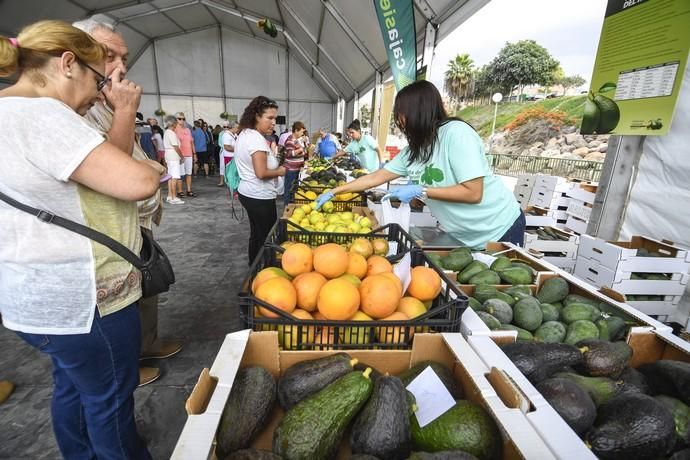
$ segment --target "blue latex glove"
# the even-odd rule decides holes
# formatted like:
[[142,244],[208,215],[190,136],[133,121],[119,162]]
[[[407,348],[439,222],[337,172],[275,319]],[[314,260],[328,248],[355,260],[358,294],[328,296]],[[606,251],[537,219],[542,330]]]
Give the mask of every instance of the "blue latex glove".
[[380,162],[379,166],[379,170],[380,169],[384,168],[385,163],[384,162]]
[[392,198],[396,198],[405,203],[409,203],[413,199],[422,195],[423,191],[423,187],[420,185],[403,185],[390,190],[382,199],[382,201]]
[[321,208],[325,203],[333,199],[334,198],[334,194],[330,191],[320,195],[316,198],[317,208],[317,210]]

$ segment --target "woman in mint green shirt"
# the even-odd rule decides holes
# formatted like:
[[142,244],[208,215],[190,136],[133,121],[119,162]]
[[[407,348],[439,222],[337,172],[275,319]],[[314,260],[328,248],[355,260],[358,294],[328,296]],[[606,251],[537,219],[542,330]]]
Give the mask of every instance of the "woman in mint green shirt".
[[397,198],[404,202],[419,198],[425,201],[443,229],[468,247],[479,249],[484,247],[488,241],[506,241],[522,245],[524,240],[525,218],[515,198],[498,177],[494,176],[486,160],[482,140],[471,126],[461,120],[449,117],[444,108],[440,94],[434,85],[427,81],[418,81],[402,89],[395,98],[394,115],[396,123],[408,140],[408,146],[382,169],[332,190],[318,197],[317,202],[319,206],[331,199],[336,194],[367,190],[402,176],[409,177],[411,184],[391,189],[387,196]]
[[344,150],[348,153],[356,155],[363,168],[370,172],[378,170],[383,161],[380,149],[373,137],[367,134],[362,134],[359,120],[354,119],[347,129],[348,136],[351,138],[351,141]]

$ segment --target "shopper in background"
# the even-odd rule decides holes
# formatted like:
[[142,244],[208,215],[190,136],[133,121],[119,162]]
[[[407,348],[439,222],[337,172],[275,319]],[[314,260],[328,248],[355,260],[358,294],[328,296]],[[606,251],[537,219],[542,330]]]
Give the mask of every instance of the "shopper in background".
[[206,135],[202,127],[202,120],[198,120],[194,122],[194,127],[192,133],[197,160],[194,164],[194,174],[199,175],[199,167],[203,167],[204,173],[204,177],[208,177],[209,171],[209,162],[207,148],[207,140]]
[[359,120],[355,119],[350,124],[347,129],[348,136],[350,137],[351,141],[344,149],[345,152],[356,156],[363,168],[370,172],[376,171],[379,167],[383,165],[383,158],[377,142],[372,136],[362,133]]
[[286,207],[292,198],[292,189],[293,185],[299,178],[300,171],[304,164],[306,156],[306,151],[302,144],[301,139],[306,129],[303,122],[297,121],[293,124],[291,133],[286,139],[284,143],[284,165],[286,170],[284,192],[284,204]]
[[[225,152],[223,148],[223,141],[222,137],[230,130],[230,122],[226,120],[222,122],[222,127],[215,136],[216,140],[217,138],[218,153],[216,156],[218,160],[219,176],[219,182],[216,186],[220,187],[224,186],[225,182]],[[234,153],[230,152],[229,158],[231,159]]]
[[[175,115],[178,122],[176,127],[175,132],[179,141],[179,147],[184,158],[180,163],[180,175],[185,176],[186,194],[187,197],[194,197],[195,195],[192,190],[192,183],[193,165],[197,160],[193,137],[190,128],[187,127],[184,112],[177,112]],[[182,186],[178,192],[178,197],[183,197]]]
[[352,182],[336,188],[318,197],[316,202],[320,206],[336,194],[367,190],[402,176],[411,178],[411,184],[392,188],[387,196],[406,202],[418,197],[426,203],[445,231],[470,248],[483,249],[488,241],[504,241],[522,245],[524,239],[525,217],[516,200],[500,179],[493,174],[486,159],[482,140],[471,126],[459,119],[449,117],[444,108],[440,93],[433,84],[427,81],[418,81],[403,88],[396,96],[393,112],[396,124],[407,138],[408,146],[382,168],[373,173],[361,177]]
[[[136,301],[141,297],[140,272],[116,255],[101,257],[96,251],[97,243],[0,202],[0,220],[4,229],[0,255],[0,309],[4,326],[15,331],[26,342],[52,358],[54,386],[52,404],[53,428],[58,446],[64,458],[151,458],[135,426],[133,393],[139,383],[140,321]],[[122,77],[119,69],[105,77],[107,49],[87,34],[61,21],[43,21],[24,27],[16,38],[0,37],[0,76],[17,75],[16,83],[0,91],[0,124],[13,136],[0,136],[0,150],[13,154],[4,155],[0,191],[19,202],[97,229],[139,254],[142,242],[137,219],[136,201],[152,196],[159,189],[160,165],[150,160],[137,161],[113,139],[108,141],[82,117],[103,95],[118,108],[139,100],[141,88]],[[134,143],[134,109],[120,127],[129,129],[129,144]],[[52,153],[48,162],[43,156],[48,151]]]
[[163,165],[165,165],[165,149],[163,139],[163,135],[164,133],[160,126],[154,124],[152,127],[153,136],[152,140],[154,144],[155,148],[157,152],[157,158],[156,156],[157,161]]
[[181,176],[181,163],[185,160],[180,148],[180,144],[176,134],[176,128],[178,124],[178,119],[174,116],[167,116],[164,121],[166,128],[163,139],[165,150],[165,160],[167,167],[167,171],[171,178],[168,182],[168,196],[165,200],[171,204],[185,204],[178,196],[182,191]]
[[250,234],[248,250],[249,264],[254,260],[260,248],[277,219],[276,204],[276,198],[282,185],[280,180],[285,174],[285,167],[279,165],[276,153],[264,136],[272,133],[276,121],[278,105],[275,101],[264,96],[259,96],[254,98],[244,110],[239,126],[240,132],[235,145],[235,160],[239,175],[241,179],[239,187],[239,200],[246,210],[250,223]]
[[325,159],[330,159],[337,156],[338,152],[342,150],[340,144],[335,136],[329,132],[327,128],[322,128],[319,130],[320,138],[316,145],[315,154]]
[[143,120],[143,114],[136,112],[135,133],[138,139],[139,145],[143,151],[148,157],[149,159],[156,160],[157,153],[152,141],[153,133],[150,125]]

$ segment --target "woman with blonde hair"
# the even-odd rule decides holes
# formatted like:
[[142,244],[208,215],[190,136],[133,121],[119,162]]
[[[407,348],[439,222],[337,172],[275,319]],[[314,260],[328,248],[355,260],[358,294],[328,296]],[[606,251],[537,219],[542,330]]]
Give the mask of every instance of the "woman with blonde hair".
[[[42,21],[25,27],[16,38],[0,37],[0,76],[17,75],[17,83],[0,91],[0,122],[8,135],[0,136],[0,151],[13,153],[3,156],[4,171],[0,178],[0,220],[3,224],[4,241],[0,248],[0,312],[4,326],[16,332],[23,340],[52,358],[54,386],[52,405],[53,428],[60,451],[65,458],[151,458],[135,427],[133,393],[139,382],[140,322],[136,301],[141,297],[141,273],[134,267],[111,289],[95,289],[99,273],[122,261],[116,257],[94,258],[94,248],[98,243],[57,225],[62,217],[80,225],[95,228],[138,254],[143,243],[138,225],[136,201],[150,197],[159,187],[160,165],[151,160],[139,161],[109,142],[82,118],[100,97],[105,86],[121,84],[118,71],[110,78],[103,75],[107,49],[87,34],[61,21]],[[93,195],[100,195],[98,215],[111,216],[104,220],[94,220]],[[42,136],[32,135],[40,129]],[[39,210],[31,215],[29,209]]]

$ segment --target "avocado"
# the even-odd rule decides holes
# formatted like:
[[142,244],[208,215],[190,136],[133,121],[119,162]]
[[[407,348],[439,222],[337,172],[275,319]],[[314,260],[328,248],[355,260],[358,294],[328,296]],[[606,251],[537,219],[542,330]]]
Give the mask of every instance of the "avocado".
[[334,458],[344,432],[350,422],[371,395],[374,386],[368,375],[368,371],[363,372],[353,371],[342,376],[317,393],[299,403],[287,411],[273,435],[273,452],[287,460],[307,459],[324,460]]
[[578,342],[576,344],[583,354],[583,360],[579,367],[586,375],[597,377],[609,377],[613,379],[617,379],[621,373],[629,364],[633,354],[633,350],[627,343],[620,341],[616,342],[612,342],[596,339],[586,339]]
[[598,307],[599,303],[598,301],[576,294],[569,294],[563,301],[563,306],[567,306],[573,303],[581,303],[588,304],[594,307]]
[[512,322],[513,316],[513,309],[505,302],[499,299],[488,299],[482,306],[482,310],[490,314],[500,321],[499,322],[503,324],[508,324]]
[[497,272],[498,271],[507,268],[511,267],[512,262],[511,261],[508,257],[502,256],[500,256],[495,259],[493,263],[491,264],[490,269]]
[[336,354],[313,360],[303,361],[296,364],[287,369],[278,383],[278,400],[282,409],[287,410],[307,397],[317,392],[344,375],[352,371],[354,365],[358,362],[345,353]]
[[428,360],[426,361],[421,361],[398,375],[404,386],[406,387],[423,371],[430,366],[453,397],[455,399],[459,399],[463,397],[463,392],[462,387],[458,385],[452,372],[444,365],[438,362]]
[[248,448],[256,435],[263,429],[276,400],[276,383],[274,378],[265,368],[256,366],[239,370],[236,376],[222,414],[217,433],[217,451],[220,458],[226,457],[233,452]]
[[650,387],[652,394],[665,394],[679,399],[687,404],[690,404],[690,363],[672,360],[660,360],[650,364],[645,364],[638,367],[638,371],[644,374]]
[[457,281],[462,284],[467,284],[472,277],[480,272],[488,269],[487,265],[480,261],[474,260],[465,267],[457,276]]
[[468,296],[468,303],[469,307],[476,311],[483,311],[484,309],[482,303],[480,302],[475,298],[470,296],[469,298]]
[[354,454],[349,457],[349,460],[380,460],[379,458],[371,455],[363,454]]
[[600,406],[623,392],[624,388],[624,384],[618,382],[606,377],[588,377],[572,372],[559,372],[553,376],[556,377],[570,380],[578,385],[589,394],[596,406]]
[[413,446],[418,449],[429,452],[435,452],[451,450],[461,450],[471,454],[482,460],[499,459],[503,442],[499,430],[495,422],[483,408],[477,404],[464,400],[458,400],[454,406],[439,417],[421,429],[415,416],[410,417]]
[[439,267],[440,268],[445,268],[443,264],[442,257],[438,254],[437,253],[425,252],[425,254],[429,260]]
[[374,382],[374,388],[371,396],[361,411],[356,417],[350,433],[350,443],[353,453],[373,455],[383,460],[392,460],[405,459],[409,455],[411,446],[411,439],[406,391],[401,380],[394,376],[383,376]]
[[599,334],[597,326],[593,322],[586,320],[576,320],[569,324],[564,342],[568,344],[573,345],[583,340],[592,338],[597,339]]
[[496,285],[501,283],[501,279],[497,273],[491,270],[484,270],[476,274],[471,277],[468,282],[470,284],[478,285],[482,284],[487,285]]
[[441,259],[441,265],[444,269],[449,270],[456,272],[460,272],[472,262],[473,258],[471,253],[469,249],[465,248],[461,248],[458,251],[449,253],[449,254]]
[[595,321],[600,315],[599,309],[591,305],[582,303],[572,303],[565,306],[561,311],[560,317],[562,321],[568,324],[578,320],[582,320]]
[[501,325],[501,322],[497,318],[490,314],[484,311],[477,311],[476,313],[479,317],[485,324],[490,330],[498,329]]
[[509,284],[514,285],[527,285],[532,283],[534,279],[534,275],[531,268],[527,269],[521,263],[521,266],[517,266],[516,267],[514,263],[511,267],[500,270],[498,274],[502,280]]
[[684,446],[690,444],[690,407],[678,399],[663,395],[658,395],[654,398],[663,404],[673,415],[675,424],[677,440],[677,444]]
[[615,397],[608,402],[599,407],[595,426],[587,433],[587,440],[594,454],[601,459],[655,459],[668,453],[674,445],[676,440],[675,425],[671,412],[662,404],[652,397],[638,393],[624,393]]
[[531,332],[514,325],[510,324],[503,324],[495,330],[512,331],[517,331],[517,340],[526,340],[530,341],[534,338]]
[[515,298],[515,301],[521,300],[523,298],[532,296],[532,291],[529,285],[513,285],[502,291],[502,292]]
[[483,303],[487,300],[495,298],[496,299],[502,300],[511,306],[513,306],[516,302],[515,298],[501,291],[498,291],[494,286],[490,285],[476,285],[474,295],[477,300]]
[[651,391],[644,374],[633,368],[629,367],[624,369],[619,377],[619,380],[622,381],[627,390],[633,388],[637,391],[646,394],[650,394]]
[[569,380],[561,378],[550,378],[537,384],[536,388],[552,407],[577,434],[581,436],[589,430],[596,419],[597,413],[595,405],[588,393],[575,383]]
[[568,296],[569,290],[569,285],[562,277],[548,278],[542,285],[539,290],[536,297],[542,303],[560,302]]
[[554,305],[549,303],[541,303],[539,306],[542,311],[543,321],[559,321],[561,309]]
[[478,460],[475,456],[460,450],[451,450],[449,451],[443,451],[431,453],[427,452],[413,452],[407,460]]
[[550,377],[555,373],[569,366],[573,366],[579,364],[582,359],[582,354],[577,347],[570,345],[558,343],[546,343],[521,341],[502,345],[501,349],[530,382],[535,383],[546,379]]
[[518,326],[532,332],[536,330],[541,325],[543,318],[543,314],[538,301],[534,298],[524,298],[516,303],[513,308],[513,323]]
[[280,460],[282,458],[269,451],[260,450],[258,449],[250,448],[236,451],[232,453],[226,457],[218,457],[222,460]]
[[541,342],[562,343],[566,336],[566,327],[563,323],[556,321],[545,321],[534,333],[534,339]]
[[681,450],[675,451],[669,458],[668,456],[668,460],[690,460],[690,448],[686,448]]

